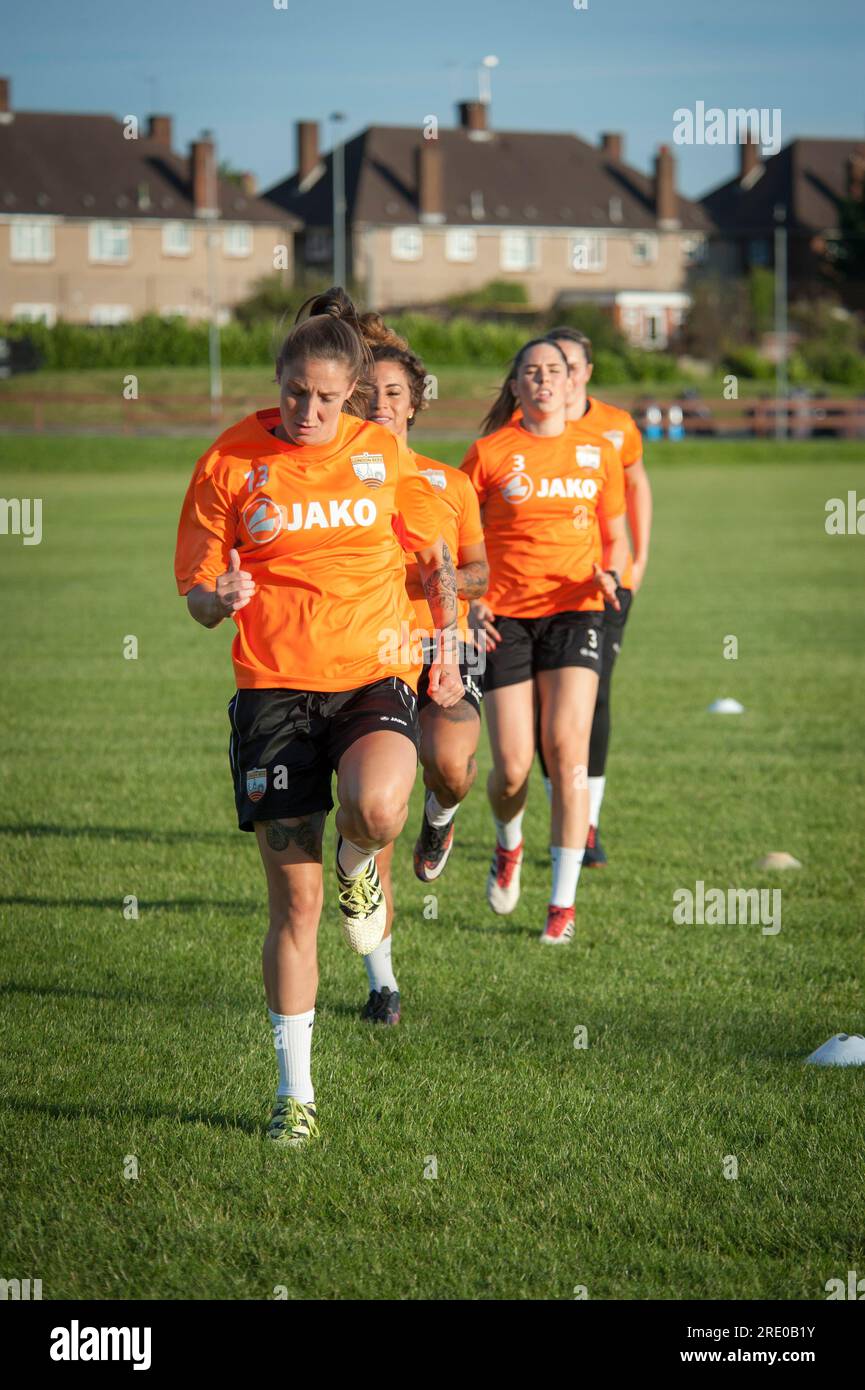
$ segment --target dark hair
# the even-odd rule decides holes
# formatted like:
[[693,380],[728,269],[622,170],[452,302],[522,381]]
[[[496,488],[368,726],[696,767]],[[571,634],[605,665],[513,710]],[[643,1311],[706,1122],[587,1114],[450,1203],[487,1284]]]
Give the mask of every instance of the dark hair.
[[[428,406],[425,391],[427,377],[424,363],[410,348],[407,340],[386,325],[379,314],[369,311],[360,317],[359,324],[360,330],[374,362],[393,361],[403,369],[408,383],[410,402],[415,414]],[[415,417],[409,417],[406,427],[411,428]]]
[[587,364],[592,364],[592,344],[590,338],[580,330],[567,326],[552,328],[545,336],[551,341],[561,339],[573,342],[583,348]]
[[538,345],[548,346],[552,343],[557,349],[567,365],[564,354],[555,342],[548,337],[539,337],[528,341],[519,350],[513,359],[507,375],[497,396],[481,425],[481,435],[491,434],[503,427],[511,420],[515,407],[515,400],[510,384],[516,380],[523,358],[530,349]]
[[343,362],[351,380],[357,380],[357,385],[342,407],[345,412],[366,419],[373,388],[370,378],[372,358],[362,332],[356,308],[342,287],[336,286],[305,301],[298,311],[294,325],[284,338],[276,358],[277,380],[281,379],[284,367],[290,361],[311,359]]

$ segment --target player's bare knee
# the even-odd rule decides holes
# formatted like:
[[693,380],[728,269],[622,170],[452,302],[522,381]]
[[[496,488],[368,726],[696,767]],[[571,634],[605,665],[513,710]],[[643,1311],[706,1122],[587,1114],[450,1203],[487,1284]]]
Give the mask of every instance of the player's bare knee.
[[448,794],[459,802],[464,798],[474,781],[477,771],[477,765],[474,756],[467,758],[458,756],[440,758],[435,770],[435,781],[439,790]]
[[408,808],[402,796],[383,789],[369,792],[362,797],[354,810],[353,818],[360,832],[365,839],[376,844],[384,845],[390,843],[401,831],[406,821]]
[[297,876],[290,882],[281,874],[269,876],[269,918],[271,930],[288,931],[294,934],[310,933],[314,936],[321,914],[324,898],[323,883],[320,877],[309,881]]
[[506,762],[499,770],[498,781],[500,793],[506,797],[517,796],[524,786],[528,777],[530,769],[521,762]]

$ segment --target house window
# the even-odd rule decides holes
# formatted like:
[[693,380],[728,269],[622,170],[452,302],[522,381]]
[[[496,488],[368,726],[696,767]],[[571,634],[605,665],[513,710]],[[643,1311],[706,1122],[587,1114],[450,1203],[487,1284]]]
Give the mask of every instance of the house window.
[[423,250],[422,235],[421,231],[414,227],[394,228],[391,239],[391,255],[394,260],[407,261],[417,261],[421,259]]
[[525,271],[535,269],[538,264],[537,237],[532,233],[506,232],[501,234],[500,245],[500,269],[511,271]]
[[598,235],[584,235],[571,237],[569,247],[569,261],[571,269],[578,272],[599,272],[605,268],[605,241],[603,237]]
[[52,328],[56,322],[56,305],[49,303],[32,303],[22,302],[13,304],[11,317],[14,321],[36,323],[43,323]]
[[631,242],[631,255],[632,263],[636,265],[645,265],[653,263],[657,260],[658,250],[658,241],[656,236],[652,234],[641,234],[634,237]]
[[123,304],[95,304],[90,307],[89,320],[92,325],[101,326],[114,326],[130,321],[132,317],[131,307]]
[[54,256],[54,229],[51,223],[39,221],[31,222],[13,222],[11,229],[11,257],[13,261],[51,261]]
[[180,318],[185,319],[189,318],[191,311],[189,307],[185,305],[177,305],[175,306],[163,306],[160,310],[161,317],[166,318]]
[[697,265],[705,262],[707,254],[707,243],[704,237],[696,236],[690,236],[682,239],[682,253],[686,265]]
[[116,263],[124,263],[129,260],[130,250],[130,228],[128,223],[106,222],[91,222],[89,229],[89,258],[91,262]]
[[252,252],[252,228],[247,224],[228,224],[224,229],[223,245],[225,256],[240,258],[250,256]]
[[191,254],[192,248],[192,230],[188,223],[180,222],[165,222],[162,228],[162,253],[167,256],[187,256]]
[[308,231],[305,238],[304,251],[305,261],[309,264],[329,263],[333,255],[332,238],[331,233],[325,229],[315,231]]
[[476,259],[477,251],[477,242],[476,233],[470,229],[455,228],[447,231],[445,241],[445,259],[451,262],[471,262]]
[[749,265],[754,266],[769,266],[769,244],[767,240],[759,239],[749,241],[747,251]]

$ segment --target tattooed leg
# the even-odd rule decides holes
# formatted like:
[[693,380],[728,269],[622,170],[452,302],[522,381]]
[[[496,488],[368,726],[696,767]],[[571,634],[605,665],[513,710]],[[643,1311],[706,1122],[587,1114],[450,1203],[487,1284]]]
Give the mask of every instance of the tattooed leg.
[[317,863],[322,863],[322,845],[323,831],[326,813],[322,811],[298,818],[276,820],[265,822],[264,828],[267,844],[274,851],[281,854],[294,844]]

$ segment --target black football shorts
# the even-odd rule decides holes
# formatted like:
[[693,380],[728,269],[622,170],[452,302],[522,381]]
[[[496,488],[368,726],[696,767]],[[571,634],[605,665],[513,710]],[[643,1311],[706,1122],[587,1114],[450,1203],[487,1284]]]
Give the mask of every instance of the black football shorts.
[[256,821],[295,817],[332,809],[331,779],[343,754],[359,738],[371,732],[387,730],[405,734],[412,742],[417,753],[419,746],[418,701],[410,686],[398,677],[388,677],[366,686],[338,692],[312,692],[283,688],[239,689],[228,706],[231,729],[229,753],[240,830],[252,831]]

